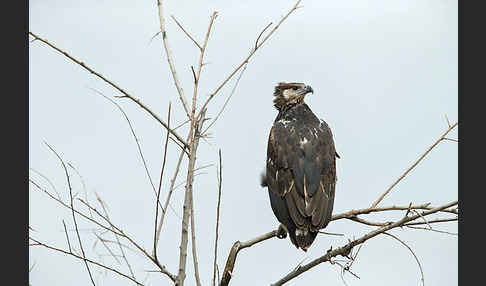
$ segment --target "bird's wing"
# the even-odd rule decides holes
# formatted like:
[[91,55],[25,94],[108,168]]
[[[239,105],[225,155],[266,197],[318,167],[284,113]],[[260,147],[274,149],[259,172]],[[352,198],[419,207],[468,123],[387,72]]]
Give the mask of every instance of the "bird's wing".
[[315,124],[311,126],[301,126],[291,122],[276,121],[271,129],[267,152],[267,183],[270,191],[284,198],[291,217],[297,226],[308,226],[315,230],[326,226],[330,219],[333,205],[336,178],[335,165],[335,149],[331,131],[325,122],[321,121],[320,124]]

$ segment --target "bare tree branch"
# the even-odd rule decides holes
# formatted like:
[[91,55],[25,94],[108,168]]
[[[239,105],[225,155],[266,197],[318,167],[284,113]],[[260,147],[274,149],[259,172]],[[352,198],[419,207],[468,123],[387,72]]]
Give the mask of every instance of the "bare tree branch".
[[67,181],[70,197],[70,203],[72,216],[79,244],[84,262],[91,281],[94,286],[96,286],[86,259],[86,257],[79,232],[77,223],[74,210],[73,201],[72,188],[70,180],[70,177],[66,166],[63,160],[57,152],[46,142],[44,142],[48,147],[57,157],[60,161],[63,167]]
[[178,175],[183,157],[186,151],[183,149],[180,154],[176,167],[173,178],[171,179],[171,183],[164,206],[162,209],[162,213],[161,216],[157,230],[156,240],[156,244],[158,243],[160,236],[160,232],[161,232],[164,221],[165,216],[167,211],[172,194],[174,189],[174,185]]
[[188,222],[191,212],[191,208],[192,204],[191,200],[192,196],[193,186],[194,171],[196,158],[196,153],[199,142],[201,129],[204,122],[204,112],[201,120],[196,121],[194,118],[191,118],[193,123],[195,124],[191,124],[189,138],[192,138],[190,142],[189,157],[189,162],[186,183],[186,188],[183,206],[183,215],[181,231],[181,239],[179,261],[179,271],[177,277],[176,286],[183,286],[186,275],[185,273],[186,265],[187,252],[188,234]]
[[[196,154],[201,132],[201,129],[204,122],[205,109],[201,110],[203,111],[202,116],[198,119],[196,119],[195,115],[197,92],[202,68],[203,64],[203,60],[209,37],[214,20],[218,14],[214,11],[211,16],[209,25],[201,51],[197,73],[195,79],[192,102],[192,106],[191,113],[189,117],[191,120],[191,125],[189,133],[190,142],[189,153],[189,163],[186,181],[186,189],[184,199],[180,250],[179,261],[179,272],[178,272],[176,285],[183,286],[186,275],[186,262],[187,254],[188,232],[188,223],[189,217],[193,222],[194,218],[190,215],[194,214],[192,209],[193,203],[192,199],[194,172],[195,166]],[[197,256],[195,254],[195,245],[193,242],[193,253],[196,281],[198,282]],[[192,224],[192,228],[194,228],[194,224]]]
[[35,244],[31,244],[31,246],[41,246],[55,251],[69,255],[89,263],[100,267],[115,273],[132,281],[138,285],[144,285],[131,277],[113,268],[107,266],[103,264],[83,257],[75,254],[72,252],[65,251],[65,250],[54,247],[41,242],[29,236],[29,239],[35,242]]
[[272,22],[270,22],[261,32],[259,35],[256,40],[254,49],[256,50],[258,48],[258,44],[259,40],[262,35],[272,24]]
[[233,95],[238,85],[243,74],[246,70],[247,66],[247,64],[246,64],[240,73],[234,86],[230,94],[225,101],[222,107],[216,116],[211,122],[205,129],[205,130],[201,133],[206,134],[207,130],[213,125],[222,113],[227,105],[229,101]]
[[401,243],[403,245],[411,252],[415,259],[419,267],[420,268],[422,285],[425,285],[424,280],[424,275],[422,267],[419,260],[413,250],[403,241],[394,235],[386,232],[383,232],[383,234],[387,235],[395,239]]
[[[162,186],[163,177],[166,161],[167,151],[169,136],[170,132],[167,132],[164,148],[163,159],[160,176],[159,183],[156,200],[155,211],[154,235],[153,250],[152,255],[153,253],[154,258],[157,259],[157,225],[158,216],[160,201],[159,202],[161,188]],[[167,121],[169,127],[170,125],[171,107],[171,103],[169,102],[168,112],[168,116]]]
[[194,273],[196,282],[196,285],[199,286],[201,285],[199,272],[197,259],[196,242],[195,231],[194,210],[194,202],[192,192],[191,193],[191,212],[190,216],[191,218],[190,222],[191,226],[191,239],[192,253],[194,269]]
[[[402,210],[427,210],[434,209],[430,205],[430,203],[426,203],[426,204],[406,206],[394,206],[396,205],[385,207],[365,208],[361,209],[353,210],[339,214],[333,215],[331,220],[337,220],[345,218],[351,218],[361,214],[367,214],[377,212],[387,211]],[[440,211],[453,214],[459,214],[456,210],[445,209]]]
[[[417,214],[412,216],[406,216],[400,220],[393,223],[387,226],[382,227],[370,232],[363,236],[355,240],[354,240],[343,246],[334,250],[328,250],[327,254],[316,259],[306,264],[291,272],[281,279],[273,284],[272,286],[282,285],[287,282],[317,265],[328,261],[332,258],[338,255],[344,256],[346,257],[350,252],[352,248],[363,243],[368,240],[384,232],[397,227],[401,226],[411,221],[421,217]],[[449,203],[435,208],[430,210],[423,211],[421,214],[422,216],[426,216],[440,211],[448,208],[452,206],[457,205],[457,200]]]
[[231,280],[232,274],[234,268],[237,255],[239,251],[245,248],[251,247],[253,245],[277,236],[278,230],[274,230],[258,237],[252,239],[245,242],[236,241],[230,251],[221,279],[219,286],[227,286]]
[[194,117],[196,108],[196,102],[197,92],[199,84],[201,73],[201,72],[203,65],[203,61],[206,49],[210,34],[214,21],[217,16],[217,12],[213,12],[211,16],[209,25],[200,54],[199,63],[197,73],[195,78],[195,82],[193,92],[193,99],[192,106],[191,117],[190,117],[193,122],[197,119]]
[[[127,122],[129,126],[131,132],[135,140],[138,150],[140,156],[142,160],[146,174],[153,189],[154,195],[157,195],[156,192],[155,186],[152,179],[149,171],[140,145],[139,140],[135,133],[134,128],[130,121],[128,116],[126,113],[117,102],[108,97],[99,91],[93,88],[90,88],[91,90],[100,95],[109,101],[117,107],[123,115]],[[166,126],[169,127],[169,125]]]
[[72,252],[72,248],[71,248],[69,236],[67,232],[66,225],[64,221],[65,220],[62,220],[63,224],[66,237],[67,243],[68,243],[69,251],[70,252]]
[[[133,279],[136,279],[134,273],[130,264],[126,256],[121,243],[119,239],[117,234],[113,232],[114,235],[116,240],[116,244],[117,244],[119,248],[126,265],[127,265],[128,268]],[[101,198],[96,192],[96,197],[100,204],[106,217],[106,218],[110,220],[107,209],[106,209],[104,201]],[[105,241],[101,239],[99,239],[102,241]],[[128,249],[132,250],[129,248],[128,248]]]
[[165,24],[165,20],[163,14],[163,9],[162,0],[157,0],[158,12],[159,14],[160,26],[162,34],[163,43],[166,54],[167,60],[173,77],[174,83],[178,92],[179,96],[187,116],[190,118],[189,111],[189,107],[182,88],[179,81],[173,61],[172,54],[169,45],[167,37],[167,33]]
[[[456,216],[455,218],[441,219],[429,220],[428,222],[429,224],[436,223],[445,222],[458,221],[458,219]],[[417,225],[421,225],[425,223],[423,222],[411,222],[404,225],[406,226]]]
[[447,129],[423,154],[395,181],[384,193],[380,195],[380,197],[371,205],[371,209],[377,206],[379,202],[381,202],[383,199],[393,188],[395,186],[414,168],[415,168],[422,159],[440,142],[443,140],[446,135],[458,125],[457,121]]
[[412,229],[426,230],[435,232],[447,234],[457,236],[458,234],[459,233],[454,233],[440,230],[427,228],[423,227],[416,227],[410,225],[410,224],[406,224],[403,226],[405,226]]
[[[159,267],[160,271],[160,272],[165,274],[173,281],[175,281],[177,277],[173,274],[168,271],[165,266],[160,263],[158,259],[155,258],[151,255],[143,248],[137,243],[129,236],[125,234],[122,230],[115,226],[108,218],[101,214],[98,210],[82,200],[78,198],[78,200],[82,202],[84,204],[89,208],[90,208],[99,216],[109,223],[112,228],[122,237],[126,239],[141,252],[155,264]],[[113,232],[115,232],[111,229],[108,229]]]
[[110,256],[114,258],[118,264],[121,264],[118,258],[116,257],[119,255],[115,255],[111,249],[105,242],[100,235],[98,235],[94,230],[93,233],[95,236],[102,244],[105,248],[109,252]]
[[[80,173],[71,163],[67,162],[67,165],[72,169],[73,169],[78,176],[80,180],[82,185],[85,198],[86,201],[88,201],[88,197],[86,187],[85,181],[84,180]],[[90,210],[90,215],[92,218],[92,214]]]
[[[37,35],[31,32],[29,32],[30,35],[51,47],[52,48],[61,53],[77,64],[81,66],[116,89],[124,95],[123,97],[127,97],[139,105],[143,109],[145,110],[161,124],[167,129],[167,124],[162,120],[149,108],[145,105],[138,99],[137,99],[121,88],[117,85],[89,67],[82,62],[73,57],[66,52],[60,49],[52,44],[46,40],[41,38]],[[175,131],[168,129],[179,141],[180,142],[187,147],[187,144]]]
[[119,235],[124,236],[123,234],[113,230],[109,227],[106,226],[91,218],[79,211],[73,208],[67,204],[57,198],[50,193],[46,190],[38,185],[37,183],[30,179],[29,178],[29,182],[33,184],[35,186],[41,191],[48,195],[49,197],[57,202],[63,206],[75,212],[87,220],[90,221],[106,230],[113,232]]
[[60,194],[57,191],[54,185],[51,181],[51,180],[48,179],[47,176],[44,175],[38,171],[32,168],[28,168],[32,171],[40,176],[45,179],[52,188],[56,194],[58,199],[61,200]]
[[[217,209],[216,222],[215,239],[214,258],[214,262],[213,279],[212,281],[214,286],[216,285],[217,257],[218,241],[219,219],[220,221],[220,211],[222,183],[222,164],[221,149],[219,149],[219,165],[217,169],[218,192],[218,198]],[[219,169],[219,174],[218,172]]]
[[194,39],[183,27],[176,19],[172,14],[171,17],[180,28],[193,43],[198,47],[201,52],[203,48],[198,44],[196,40],[194,40]]

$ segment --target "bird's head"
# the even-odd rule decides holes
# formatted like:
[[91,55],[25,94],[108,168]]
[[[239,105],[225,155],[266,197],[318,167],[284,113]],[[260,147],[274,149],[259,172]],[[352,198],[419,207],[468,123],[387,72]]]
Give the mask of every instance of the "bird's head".
[[308,85],[303,84],[305,83],[291,83],[281,82],[275,87],[274,94],[274,105],[277,110],[281,110],[283,108],[294,104],[303,102],[305,95],[309,93],[313,93],[313,89]]

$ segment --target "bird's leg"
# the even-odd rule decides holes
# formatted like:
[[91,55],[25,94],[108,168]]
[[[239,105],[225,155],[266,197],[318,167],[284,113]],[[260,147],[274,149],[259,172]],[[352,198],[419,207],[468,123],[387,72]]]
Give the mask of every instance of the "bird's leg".
[[280,239],[283,239],[287,237],[287,232],[288,232],[286,227],[282,224],[280,224],[278,228],[276,236]]

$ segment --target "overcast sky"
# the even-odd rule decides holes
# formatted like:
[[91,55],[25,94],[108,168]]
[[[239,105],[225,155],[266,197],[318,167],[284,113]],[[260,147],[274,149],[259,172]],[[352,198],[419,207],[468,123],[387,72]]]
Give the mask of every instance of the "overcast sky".
[[[247,240],[275,229],[278,223],[271,210],[267,190],[259,187],[259,176],[265,165],[268,134],[277,113],[272,104],[273,87],[280,81],[305,82],[315,90],[305,100],[316,115],[326,121],[332,129],[337,150],[342,157],[337,162],[337,181],[334,213],[367,207],[427,149],[447,128],[446,114],[451,122],[457,121],[458,57],[457,1],[442,0],[372,1],[351,0],[341,1],[303,0],[301,9],[294,12],[252,58],[234,94],[220,118],[210,129],[211,136],[200,142],[196,167],[214,164],[199,171],[195,179],[194,190],[197,248],[202,284],[209,285],[212,277],[217,195],[216,164],[220,148],[223,156],[223,186],[218,263],[222,270],[230,248],[236,240]],[[69,198],[64,172],[56,156],[43,144],[44,140],[79,171],[85,185],[85,192],[79,176],[69,168],[75,194],[96,204],[95,192],[108,203],[110,219],[150,252],[152,243],[155,208],[153,191],[144,169],[134,138],[122,113],[111,103],[91,89],[97,90],[110,97],[121,95],[116,90],[41,42],[29,44],[29,162],[31,178],[54,193],[54,189],[37,172],[49,178],[64,200]],[[93,0],[75,1],[31,0],[29,4],[29,30],[47,39],[111,80],[147,105],[162,118],[167,118],[168,104],[172,102],[172,127],[184,122],[185,116],[171,77],[160,35],[151,40],[160,29],[156,1]],[[168,36],[180,80],[187,97],[192,95],[192,66],[198,66],[199,50],[180,30],[169,15],[174,15],[201,44],[212,12],[218,12],[208,46],[200,84],[198,106],[250,52],[259,33],[270,22],[277,23],[296,1],[214,1],[164,1]],[[240,252],[230,285],[268,285],[280,279],[301,262],[306,263],[318,257],[331,247],[335,248],[374,229],[349,221],[340,220],[329,224],[325,231],[344,234],[344,237],[320,235],[307,253],[296,249],[288,240],[272,239]],[[382,201],[381,206],[429,203],[440,205],[457,199],[457,142],[443,141]],[[384,235],[367,241],[351,269],[360,279],[345,273],[346,285],[420,285],[420,270],[412,254],[396,240]],[[396,229],[391,232],[406,242],[414,251],[422,265],[426,285],[457,285],[457,236],[423,230]],[[29,251],[30,283],[34,285],[90,285],[83,262],[45,249],[31,247]],[[67,249],[62,220],[73,230],[71,214],[30,185],[29,224],[36,231],[31,236],[57,247]],[[129,100],[116,98],[129,116],[141,145],[151,177],[158,182],[165,131],[153,118]],[[177,273],[184,188],[182,184],[174,193],[160,240],[159,259],[173,273]],[[324,263],[292,280],[288,285],[343,285],[339,266]],[[88,256],[129,274],[126,265],[117,263],[99,242],[94,246],[93,226],[78,218]],[[146,271],[156,269],[147,259],[126,250],[138,280],[150,285],[171,285],[167,276]],[[161,198],[165,199],[180,149],[170,142]],[[129,281],[91,266],[97,285],[134,285]],[[215,98],[208,108],[207,117],[215,117],[237,81],[235,77]],[[195,285],[192,257],[188,254],[186,285]],[[363,217],[383,221],[403,217],[401,213]],[[455,222],[433,225],[439,230],[458,232]],[[177,184],[185,179],[187,162],[184,162]],[[70,231],[71,245],[77,245],[74,232]],[[187,125],[177,129],[186,138]],[[457,138],[457,129],[449,137]]]

